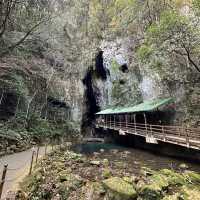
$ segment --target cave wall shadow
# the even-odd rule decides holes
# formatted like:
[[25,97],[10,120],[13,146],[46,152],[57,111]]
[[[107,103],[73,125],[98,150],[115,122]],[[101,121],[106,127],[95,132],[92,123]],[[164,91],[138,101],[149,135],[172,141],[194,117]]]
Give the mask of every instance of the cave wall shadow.
[[94,125],[95,119],[95,114],[101,110],[99,100],[101,96],[101,93],[99,88],[95,87],[94,82],[97,78],[103,81],[106,81],[108,76],[109,76],[109,71],[104,65],[103,55],[103,51],[99,51],[96,56],[95,59],[95,67],[91,66],[88,69],[82,81],[83,84],[85,89],[84,93],[84,97],[83,108],[84,108],[82,118],[81,130],[83,135],[89,135],[91,136],[95,134],[95,123]]

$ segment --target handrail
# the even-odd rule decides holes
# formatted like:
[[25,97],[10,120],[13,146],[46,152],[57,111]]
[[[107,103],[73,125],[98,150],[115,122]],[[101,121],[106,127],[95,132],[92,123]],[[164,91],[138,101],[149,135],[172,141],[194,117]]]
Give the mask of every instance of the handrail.
[[[174,126],[158,125],[146,124],[136,123],[137,126],[140,126],[147,127],[145,126],[149,127],[147,126],[156,127],[165,128],[178,129],[176,128],[181,129],[186,129],[192,131],[194,130],[196,132],[197,130],[200,134],[200,128],[191,128],[179,126]],[[105,126],[106,124],[110,125],[111,123],[116,124],[126,125],[127,124],[128,126],[133,125],[135,126],[135,123],[118,122],[116,122],[112,121],[108,121],[106,122],[108,123],[104,122]]]
[[[149,124],[147,123],[146,125],[150,125],[153,126],[158,127],[173,128],[187,128],[191,130],[199,131],[200,133],[200,127],[196,128],[192,127],[193,128],[180,126],[165,125],[161,125]],[[116,122],[112,121],[111,122],[116,123],[126,124],[126,123],[127,122],[114,121]],[[145,125],[145,124],[141,123],[136,123],[138,125]],[[135,123],[129,122],[127,124],[131,124],[134,125]],[[108,125],[110,123],[110,121],[107,121]],[[106,123],[105,121],[104,123]]]
[[135,123],[129,122],[124,122],[108,120],[109,121],[103,122],[97,122],[96,124],[100,126],[102,126],[108,128],[120,130],[120,129],[126,132],[130,132],[134,134],[141,135],[145,137],[148,135],[151,135],[160,140],[169,142],[174,143],[178,143],[185,146],[190,147],[190,145],[198,145],[199,150],[200,148],[200,128],[192,128],[177,126],[156,125],[150,124]]

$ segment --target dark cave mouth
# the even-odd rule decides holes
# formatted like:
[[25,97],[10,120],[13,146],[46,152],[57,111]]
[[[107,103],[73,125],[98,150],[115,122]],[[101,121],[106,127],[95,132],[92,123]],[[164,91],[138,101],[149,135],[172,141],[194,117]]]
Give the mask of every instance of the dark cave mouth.
[[61,101],[53,97],[48,97],[47,100],[48,104],[53,107],[62,108],[64,108],[69,109],[69,106],[65,103],[67,102]]
[[121,70],[119,71],[122,71],[124,73],[128,73],[129,71],[128,65],[126,63],[122,65],[121,65],[119,69]]
[[15,115],[16,110],[17,106],[18,98],[17,94],[10,92],[6,92],[8,93],[1,93],[0,96],[1,101],[0,104],[0,120],[7,120]]
[[85,113],[83,113],[82,122],[82,129],[83,131],[89,127],[92,128],[94,120],[95,120],[95,114],[100,111],[100,107],[98,101],[98,99],[100,94],[98,90],[98,89],[93,87],[93,72],[92,68],[89,68],[83,80],[82,81],[85,87],[85,104],[84,102],[85,109]]
[[96,75],[103,80],[107,80],[107,77],[110,73],[108,69],[107,70],[105,66],[104,66],[103,51],[99,51],[97,55],[96,54],[95,63],[95,67]]

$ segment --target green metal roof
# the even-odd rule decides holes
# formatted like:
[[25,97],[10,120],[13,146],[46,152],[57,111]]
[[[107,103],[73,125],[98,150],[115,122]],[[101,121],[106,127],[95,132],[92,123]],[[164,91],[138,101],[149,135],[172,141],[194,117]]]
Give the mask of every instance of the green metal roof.
[[162,106],[169,104],[173,102],[173,100],[172,98],[168,98],[166,99],[158,99],[146,101],[138,105],[130,107],[123,107],[119,108],[119,107],[114,108],[110,108],[97,113],[96,113],[97,115],[110,114],[116,114],[127,113],[144,112],[152,111]]

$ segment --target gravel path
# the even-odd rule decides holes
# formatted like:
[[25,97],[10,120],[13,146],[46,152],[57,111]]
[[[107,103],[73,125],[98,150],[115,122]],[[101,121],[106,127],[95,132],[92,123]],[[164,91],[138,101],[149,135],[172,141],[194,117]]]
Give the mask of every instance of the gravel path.
[[[32,153],[32,149],[30,149],[28,150],[23,152],[17,153],[10,155],[5,156],[1,158],[0,159],[0,176],[2,176],[2,174],[3,168],[5,164],[8,164],[8,168],[6,176],[6,179],[3,190],[2,199],[4,199],[8,191],[12,190],[17,188],[19,183],[21,182],[26,175],[28,175],[31,161]],[[44,156],[45,152],[45,147],[41,147],[39,151],[39,157]],[[48,150],[49,152],[49,147]]]

